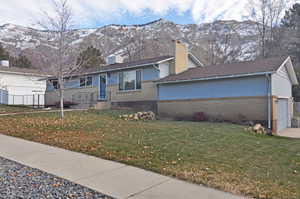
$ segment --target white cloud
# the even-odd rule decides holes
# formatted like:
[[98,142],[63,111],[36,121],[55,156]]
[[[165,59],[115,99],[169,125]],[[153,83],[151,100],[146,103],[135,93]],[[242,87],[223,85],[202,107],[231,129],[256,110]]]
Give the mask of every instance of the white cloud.
[[[129,13],[133,15],[140,16],[146,11],[150,11],[154,14],[159,15],[162,17],[171,10],[175,10],[179,14],[189,11],[193,18],[195,23],[210,22],[216,19],[231,19],[242,20],[242,18],[245,13],[245,6],[248,0],[68,0],[75,14],[75,21],[77,22],[77,26],[84,26],[81,24],[92,24],[104,22],[107,20],[113,21],[114,19],[121,18],[123,13]],[[49,0],[0,0],[0,24],[9,23],[19,24],[29,26],[31,26],[36,23],[37,19],[41,16],[41,10],[49,10]]]

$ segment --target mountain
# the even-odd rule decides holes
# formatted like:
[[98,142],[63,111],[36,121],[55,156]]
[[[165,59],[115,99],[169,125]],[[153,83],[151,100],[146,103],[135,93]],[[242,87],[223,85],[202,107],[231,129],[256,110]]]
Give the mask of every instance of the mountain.
[[[178,39],[187,44],[190,50],[206,64],[210,64],[212,56],[216,54],[228,61],[241,61],[255,58],[257,54],[257,46],[258,34],[256,30],[256,23],[249,21],[240,22],[236,21],[220,21],[200,25],[192,24],[183,25],[174,23],[160,18],[159,20],[140,25],[118,25],[114,24],[94,29],[80,29],[71,31],[68,36],[68,42],[72,44],[77,53],[91,45],[100,49],[103,55],[106,56],[113,54],[121,54],[126,58],[132,60],[170,54],[174,51],[172,41]],[[22,53],[28,57],[36,68],[41,68],[45,70],[40,54],[41,52],[48,53],[53,47],[53,38],[49,37],[49,32],[30,28],[11,24],[6,24],[0,27],[0,42],[11,54],[15,56]]]

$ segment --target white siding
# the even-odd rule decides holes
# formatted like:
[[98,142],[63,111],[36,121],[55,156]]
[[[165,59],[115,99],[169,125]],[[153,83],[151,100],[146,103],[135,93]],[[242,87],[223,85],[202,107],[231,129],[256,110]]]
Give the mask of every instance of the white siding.
[[[8,100],[9,104],[19,104],[32,105],[32,101],[33,95],[44,95],[46,90],[46,80],[39,81],[43,77],[32,76],[22,75],[12,74],[0,73],[0,89],[8,91],[9,96]],[[40,102],[42,106],[44,102],[43,96],[40,96]]]
[[278,72],[272,75],[272,95],[274,95],[278,97],[286,97],[291,98],[292,96],[292,84],[290,80],[289,76],[287,72],[286,67],[282,67]]
[[159,77],[162,78],[163,78],[169,75],[170,73],[170,64],[168,61],[160,64],[159,65],[160,74]]

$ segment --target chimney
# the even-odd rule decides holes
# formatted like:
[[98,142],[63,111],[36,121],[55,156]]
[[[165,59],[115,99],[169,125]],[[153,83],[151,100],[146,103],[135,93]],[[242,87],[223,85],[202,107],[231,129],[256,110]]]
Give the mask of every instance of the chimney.
[[124,60],[122,56],[120,55],[111,55],[107,57],[106,61],[108,65],[120,63],[123,63]]
[[0,66],[3,67],[9,67],[9,60],[0,60]]
[[188,50],[187,46],[183,43],[177,40],[175,40],[173,41],[175,46],[174,50],[175,62],[171,64],[170,71],[171,74],[177,74],[182,72],[188,69]]

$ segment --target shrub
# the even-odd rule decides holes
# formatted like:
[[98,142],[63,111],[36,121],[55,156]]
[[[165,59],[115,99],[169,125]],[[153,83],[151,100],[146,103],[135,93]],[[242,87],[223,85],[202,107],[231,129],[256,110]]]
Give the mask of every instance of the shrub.
[[202,121],[206,121],[207,119],[206,115],[202,112],[196,112],[194,115],[193,119],[195,120],[193,121],[199,121],[197,122]]

